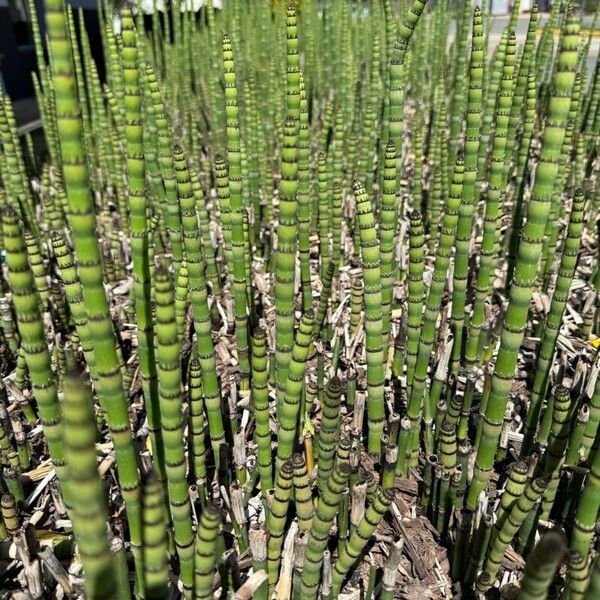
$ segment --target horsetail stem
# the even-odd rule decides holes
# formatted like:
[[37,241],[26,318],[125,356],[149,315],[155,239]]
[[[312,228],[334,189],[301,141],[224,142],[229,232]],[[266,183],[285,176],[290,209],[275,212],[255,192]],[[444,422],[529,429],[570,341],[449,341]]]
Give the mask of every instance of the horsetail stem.
[[521,600],[532,600],[545,598],[547,594],[553,578],[566,550],[566,546],[564,536],[558,531],[548,531],[536,545],[529,557],[526,567],[518,598]]
[[193,545],[194,539],[192,530],[191,509],[186,480],[186,464],[183,441],[183,426],[181,380],[181,371],[175,313],[174,293],[170,274],[164,265],[158,265],[155,276],[156,348],[156,355],[162,436],[169,505],[173,526],[175,542],[180,561],[181,579],[185,589],[191,590],[193,583]]
[[2,216],[2,227],[4,251],[8,268],[8,278],[12,293],[12,298],[21,337],[21,346],[23,350],[41,422],[48,445],[48,450],[60,480],[67,481],[68,475],[65,469],[65,461],[62,440],[63,425],[55,381],[51,368],[50,356],[45,338],[42,317],[39,311],[40,301],[35,287],[34,278],[29,265],[25,242],[20,224],[14,212],[7,210]]
[[180,147],[176,147],[173,153],[179,203],[183,229],[183,238],[189,285],[194,327],[198,342],[197,348],[202,374],[202,382],[212,449],[216,466],[220,465],[220,446],[224,439],[224,429],[219,396],[219,385],[215,368],[214,346],[211,334],[211,325],[200,239],[197,234],[198,222],[189,174],[184,153]]
[[199,521],[195,547],[194,576],[194,598],[200,600],[209,600],[213,594],[213,576],[215,571],[217,560],[217,539],[219,532],[221,517],[221,512],[219,507],[213,503],[208,503],[205,507]]
[[303,317],[299,325],[287,370],[287,379],[284,397],[278,412],[279,426],[277,442],[276,471],[280,470],[280,465],[285,461],[291,459],[294,452],[295,441],[297,437],[296,431],[299,418],[300,398],[304,384],[306,363],[313,330],[314,320],[313,311],[309,310]]
[[257,329],[254,333],[252,345],[252,383],[251,396],[255,419],[255,429],[254,438],[258,447],[257,454],[257,462],[261,487],[264,493],[273,488],[272,458],[271,445],[271,435],[269,423],[268,369],[268,361],[266,351],[266,335],[263,329]]
[[141,562],[139,552],[141,537],[141,524],[139,478],[129,427],[129,422],[115,347],[113,328],[108,316],[108,305],[102,281],[101,252],[96,241],[94,209],[84,151],[79,103],[75,90],[73,58],[68,36],[62,0],[49,0],[45,2],[49,52],[54,82],[57,128],[61,141],[62,168],[68,209],[67,220],[72,231],[90,332],[96,355],[96,367],[98,375],[98,390],[107,408],[107,419],[115,449],[120,482],[127,509],[127,516],[136,562],[137,581],[141,584]]
[[[442,585],[459,584],[464,595],[486,595],[500,578],[503,554],[519,554],[525,562],[521,598],[555,595],[582,599],[597,579],[592,559],[597,516],[600,403],[596,337],[600,330],[597,208],[600,71],[592,38],[600,12],[585,27],[569,1],[556,3],[537,43],[538,8],[532,5],[525,36],[516,1],[503,33],[488,1],[476,8],[449,0],[371,3],[362,10],[341,2],[225,3],[137,10],[98,5],[98,39],[86,30],[87,13],[46,0],[47,49],[36,19],[31,22],[38,69],[32,80],[43,131],[22,134],[20,106],[0,94],[0,199],[2,203],[0,297],[0,455],[4,490],[0,536],[16,559],[8,573],[10,589],[26,582],[33,597],[53,595],[55,583],[37,575],[40,566],[71,592],[44,539],[61,527],[54,551],[65,569],[72,556],[61,553],[72,541],[80,545],[83,590],[91,597],[232,597],[332,598],[363,586],[366,599],[376,596],[381,552],[385,555],[381,599],[408,591],[397,572],[403,542],[419,583],[429,578],[429,563],[416,561],[412,532],[435,552],[451,550],[451,569]],[[566,570],[557,570],[566,543],[570,547]],[[400,516],[414,507],[420,518],[410,524]],[[74,421],[73,399],[86,416]]]
[[513,379],[520,344],[523,338],[528,306],[536,275],[537,258],[540,250],[548,216],[549,202],[558,168],[556,161],[559,157],[575,74],[573,68],[577,53],[576,49],[579,37],[579,24],[571,12],[562,36],[557,71],[554,78],[554,95],[550,98],[548,119],[543,133],[539,167],[536,176],[528,209],[528,219],[524,227],[519,248],[519,254],[512,286],[490,393],[483,424],[483,432],[478,449],[473,481],[469,489],[468,504],[473,507],[481,490],[485,488],[492,468],[509,390]]
[[561,258],[556,284],[542,338],[536,374],[533,385],[533,391],[527,415],[525,435],[522,452],[526,453],[530,447],[535,427],[540,414],[541,402],[547,386],[549,369],[560,325],[568,298],[569,290],[576,266],[583,225],[583,210],[584,198],[582,190],[578,189],[573,200],[567,234]]
[[364,188],[360,182],[356,181],[353,187],[356,203],[357,218],[360,231],[360,239],[364,284],[365,327],[366,335],[367,363],[369,367],[367,371],[367,382],[368,390],[367,413],[369,425],[368,436],[368,450],[374,454],[379,454],[381,450],[381,436],[383,432],[385,417],[383,397],[384,372],[383,365],[385,360],[383,339],[382,298],[382,292],[380,258],[380,242],[377,236],[371,202]]
[[408,461],[402,471],[407,472],[408,464],[414,464],[418,452],[422,402],[429,402],[425,396],[426,380],[431,351],[435,335],[435,326],[444,288],[458,220],[458,211],[463,183],[464,165],[462,158],[458,158],[454,168],[453,178],[446,203],[436,255],[432,279],[425,303],[425,312],[421,329],[417,356],[407,412],[411,423],[410,440],[408,446],[409,457],[400,457],[400,460]]
[[106,533],[106,508],[104,500],[103,485],[97,473],[95,443],[96,433],[89,389],[81,379],[80,374],[76,372],[67,375],[64,380],[62,405],[64,425],[63,436],[70,494],[73,500],[72,513],[73,525],[85,573],[86,596],[100,599],[113,597],[113,590],[115,575]]
[[312,522],[306,547],[305,552],[300,591],[300,599],[316,598],[319,584],[319,572],[322,565],[323,553],[327,545],[330,527],[338,509],[339,499],[348,479],[350,467],[347,463],[336,464],[328,478]]
[[162,484],[158,477],[151,472],[147,476],[142,488],[143,492],[142,498],[143,502],[142,509],[143,528],[142,533],[144,545],[144,577],[146,598],[155,599],[163,597],[167,590],[167,536],[163,525],[166,518]]

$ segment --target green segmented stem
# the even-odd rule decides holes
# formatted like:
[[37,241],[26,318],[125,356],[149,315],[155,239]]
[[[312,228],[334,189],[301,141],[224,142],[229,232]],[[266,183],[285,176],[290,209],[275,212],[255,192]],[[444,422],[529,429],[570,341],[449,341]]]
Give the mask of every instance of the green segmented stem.
[[5,531],[9,536],[13,536],[20,530],[20,521],[19,514],[15,497],[9,492],[4,492],[0,499],[0,510]]
[[219,532],[221,521],[221,511],[219,507],[213,503],[207,503],[203,511],[199,521],[195,547],[194,580],[194,600],[212,600],[213,596],[213,578],[217,563],[218,556],[217,551],[217,539]]
[[558,69],[554,78],[554,91],[549,102],[548,117],[543,131],[541,151],[531,198],[528,208],[528,218],[523,229],[516,268],[501,336],[500,348],[496,362],[489,399],[487,403],[477,454],[473,481],[470,487],[467,502],[470,507],[474,507],[480,492],[485,488],[492,469],[509,393],[518,357],[518,351],[524,336],[529,304],[536,278],[537,262],[541,249],[549,211],[549,205],[559,165],[560,154],[575,76],[574,68],[577,57],[577,49],[579,37],[579,23],[571,13],[561,39],[561,45],[558,57]]
[[591,571],[589,585],[583,597],[583,600],[593,600],[599,596],[600,592],[600,559],[596,558],[594,565]]
[[447,171],[447,162],[445,136],[446,113],[443,98],[443,88],[440,82],[435,88],[432,108],[434,112],[431,134],[429,158],[432,170],[430,188],[427,198],[426,212],[428,220],[430,234],[428,244],[430,254],[434,253],[437,240],[442,207],[442,200],[446,186],[445,175]]
[[96,150],[94,142],[90,113],[89,98],[87,91],[81,56],[81,49],[79,44],[74,22],[72,8],[66,5],[66,12],[67,28],[71,44],[78,93],[81,111],[82,137],[85,153],[85,161],[87,165],[91,192],[98,193],[101,187]]
[[456,436],[456,425],[448,421],[444,421],[440,429],[438,436],[438,443],[437,454],[441,461],[442,466],[449,471],[453,470],[456,466],[457,447]]
[[260,202],[261,198],[260,179],[260,155],[261,149],[258,130],[259,126],[259,116],[257,112],[256,77],[251,74],[249,78],[245,83],[243,87],[243,91],[244,103],[246,107],[245,112],[246,133],[248,161],[248,181],[249,207],[251,206],[255,218],[253,227],[250,236],[253,241],[258,239],[260,235],[261,223],[261,207]]
[[143,522],[142,529],[144,567],[145,595],[147,600],[158,600],[165,597],[168,592],[167,539],[165,524],[167,517],[165,509],[165,500],[163,496],[163,487],[161,481],[154,473],[150,472],[147,476],[142,488],[142,518]]
[[42,306],[45,310],[48,305],[50,294],[48,279],[40,246],[36,237],[31,233],[25,232],[24,236],[29,260],[29,263],[34,279],[35,286],[42,302]]
[[[250,366],[248,358],[248,345],[246,279],[245,259],[246,243],[244,237],[242,196],[239,190],[233,193],[232,188],[235,178],[232,181],[231,172],[231,162],[229,172],[223,161],[216,157],[215,168],[219,175],[221,192],[226,184],[230,188],[230,211],[232,258],[232,271],[234,307],[236,326],[235,332],[240,370],[240,386],[242,390],[247,389],[250,372]],[[228,123],[228,139],[232,135],[229,130],[233,127]],[[231,159],[233,152],[230,147],[228,151]],[[233,121],[232,117],[228,115],[228,122]],[[230,99],[228,107],[230,111],[232,102]],[[235,185],[241,186],[241,182]]]
[[14,450],[13,445],[4,426],[0,426],[0,454],[5,456],[12,450]]
[[[380,240],[380,247],[382,302],[381,301],[383,319],[382,326],[382,332],[384,348],[384,358],[387,359],[386,348],[387,350],[390,327],[390,315],[393,291],[395,268],[394,256],[397,220],[397,207],[396,194],[397,190],[396,151],[394,144],[391,140],[386,146],[383,170],[383,186],[381,200],[380,226],[379,230]],[[340,246],[334,241],[334,250]]]
[[[195,204],[201,230],[204,259],[206,264],[206,276],[212,287],[213,294],[219,295],[221,291],[221,283],[215,257],[215,250],[212,241],[210,229],[211,220],[206,206],[206,202],[204,194],[198,174],[193,170],[190,175]],[[249,254],[248,252],[246,258],[249,259]],[[244,217],[247,213],[243,211]],[[246,233],[244,237],[248,238]]]
[[308,101],[303,78],[299,78],[300,101],[298,147],[298,188],[297,192],[298,206],[298,243],[303,312],[307,310],[312,306],[312,295],[310,261],[310,238],[311,204],[310,195],[311,191],[310,180],[310,149],[311,137],[309,123]]
[[403,52],[406,52],[410,41],[418,24],[422,14],[427,4],[427,0],[414,0],[410,8],[407,12],[398,29],[398,39],[401,43],[403,48]]
[[544,473],[552,477],[544,494],[540,518],[544,520],[549,519],[550,511],[553,506],[559,483],[561,468],[564,462],[566,448],[568,442],[571,412],[571,405],[570,390],[562,386],[557,386],[554,391],[552,405],[552,423],[543,465]]
[[215,179],[219,209],[221,214],[221,224],[223,239],[223,251],[226,261],[228,270],[232,270],[233,264],[232,239],[231,214],[231,202],[228,175],[226,165],[222,157],[218,155],[215,159]]
[[389,72],[389,82],[387,95],[388,106],[384,118],[387,117],[387,125],[384,121],[384,129],[383,136],[388,135],[382,139],[387,139],[393,142],[398,153],[402,147],[402,139],[404,106],[405,62],[404,56],[406,48],[401,40],[397,40],[395,44],[389,44],[390,61]]
[[554,30],[560,21],[561,11],[563,7],[562,2],[557,5],[552,5],[549,17],[542,32],[542,36],[536,52],[536,64],[537,71],[536,78],[539,82],[539,87],[542,88],[543,84],[547,83],[548,70],[552,65],[552,55],[554,48]]
[[324,492],[327,481],[333,467],[333,461],[340,434],[340,406],[342,390],[342,381],[337,377],[333,377],[326,384],[319,432],[317,440],[318,462],[319,489]]
[[271,433],[269,423],[268,367],[266,332],[260,327],[254,332],[252,346],[252,373],[251,400],[255,418],[255,424],[254,439],[257,445],[257,462],[262,493],[264,494],[273,487],[271,440]]
[[479,524],[475,533],[474,533],[468,566],[464,578],[465,585],[472,586],[477,575],[481,570],[489,544],[493,530],[494,523],[492,514],[486,512],[481,517]]
[[298,518],[298,526],[302,531],[309,531],[314,515],[314,509],[306,462],[302,454],[297,453],[292,457],[294,494],[294,499],[296,511]]
[[190,363],[188,391],[189,399],[189,431],[190,449],[192,456],[191,468],[196,482],[199,480],[206,480],[207,473],[206,466],[205,429],[204,400],[202,388],[202,375],[200,361],[195,356]]
[[192,530],[191,508],[186,479],[186,463],[183,440],[184,431],[182,409],[180,348],[178,342],[173,288],[170,274],[164,265],[159,265],[155,275],[156,354],[162,437],[169,503],[174,532],[175,543],[180,561],[181,579],[185,589],[191,590],[193,583],[193,551],[194,538]]
[[407,367],[407,385],[411,388],[417,357],[422,319],[425,284],[423,279],[425,255],[425,244],[422,214],[416,209],[410,213],[409,242],[408,286],[407,321],[406,361]]
[[463,122],[463,99],[464,95],[467,71],[467,48],[470,25],[469,12],[464,7],[462,11],[462,17],[457,16],[457,39],[455,45],[455,50],[454,73],[452,85],[452,95],[450,99],[450,128],[448,140],[449,162],[450,165],[454,164],[458,143],[458,137],[461,131]]
[[516,165],[516,154],[510,150],[520,151],[522,142],[528,143],[527,136],[522,136],[517,142],[517,132],[523,116],[523,105],[527,91],[527,87],[528,79],[531,68],[536,42],[538,11],[537,2],[532,7],[529,14],[529,21],[522,54],[519,61],[517,76],[515,82],[510,115],[507,130],[507,166],[511,165]]
[[245,245],[242,211],[243,207],[240,134],[240,127],[238,111],[235,62],[230,40],[227,36],[223,36],[223,61],[224,69],[226,124],[228,167],[228,182],[230,198],[230,212],[232,255],[232,270],[234,305],[236,324],[236,340],[240,370],[240,385],[242,390],[248,389],[248,383],[250,375],[250,366],[248,358],[247,308],[245,262]]
[[12,104],[6,96],[0,93],[0,137],[3,147],[3,161],[6,165],[6,171],[3,176],[7,193],[7,198],[12,208],[18,212],[27,226],[27,229],[37,233],[37,229],[32,210],[32,199],[31,189],[26,178],[20,144],[17,133],[16,123]]
[[546,233],[542,253],[542,259],[539,278],[542,282],[542,289],[547,292],[554,264],[554,258],[559,235],[559,229],[556,225],[556,218],[563,212],[562,205],[562,195],[572,171],[571,158],[573,151],[574,128],[579,110],[582,83],[580,73],[576,73],[572,93],[569,113],[564,138],[561,149],[561,156],[557,182],[555,186],[551,202],[550,214],[546,226]]
[[298,34],[297,27],[296,8],[294,4],[290,3],[287,8],[286,19],[286,102],[287,114],[299,120],[300,116],[300,80],[301,76],[300,63],[300,55],[298,51]]
[[281,158],[281,171],[279,217],[277,229],[277,248],[275,256],[275,338],[276,382],[278,407],[283,400],[287,378],[287,369],[293,347],[295,278],[297,219],[297,208],[298,134],[298,121],[290,114],[284,124]]
[[69,495],[73,502],[71,516],[80,556],[83,564],[86,596],[92,599],[112,598],[114,593],[115,574],[106,532],[107,510],[104,497],[103,484],[97,473],[97,456],[95,447],[96,431],[90,391],[78,373],[70,373],[64,378],[62,403],[63,417],[63,440],[68,476]]
[[278,578],[285,524],[287,516],[293,483],[293,467],[291,461],[285,461],[278,472],[276,478],[274,491],[267,518],[267,526],[269,533],[269,537],[267,545],[267,561],[269,580],[270,586],[274,586]]
[[351,310],[350,321],[351,333],[355,334],[361,318],[363,302],[363,285],[361,279],[355,279],[352,284],[350,295],[350,306]]
[[337,597],[341,590],[344,579],[349,570],[356,562],[385,515],[395,495],[395,491],[390,489],[386,489],[377,494],[349,538],[341,549],[334,566],[332,586],[332,593],[333,597]]
[[572,425],[567,446],[567,449],[564,462],[565,466],[572,466],[578,464],[585,428],[589,420],[590,412],[587,404],[583,404],[579,409]]
[[31,461],[31,447],[22,428],[21,421],[13,421],[13,430],[15,439],[16,449],[18,456],[18,465],[21,471],[28,471]]
[[20,474],[20,468],[16,451],[13,450],[5,456],[5,460],[11,465],[16,465],[14,466],[6,466],[3,471],[3,480],[6,488],[14,497],[19,507],[22,507],[25,501],[25,492],[22,483],[19,478]]
[[[452,183],[450,187],[444,211],[434,266],[433,276],[425,304],[425,312],[420,333],[419,345],[413,378],[407,413],[411,422],[410,439],[408,450],[410,456],[409,464],[414,464],[418,455],[419,435],[423,401],[428,402],[428,398],[425,398],[427,373],[432,348],[436,333],[436,324],[444,290],[455,236],[463,184],[464,164],[462,159],[458,158],[454,168]],[[407,473],[408,464],[404,463],[401,472]],[[406,457],[399,457],[399,461],[406,461]]]
[[142,380],[144,400],[153,447],[157,460],[157,467],[160,473],[165,473],[162,461],[160,432],[161,420],[157,388],[154,348],[154,331],[152,326],[151,283],[147,221],[147,206],[145,188],[145,165],[143,148],[142,101],[139,78],[140,70],[138,65],[139,55],[137,44],[137,35],[131,13],[127,10],[121,14],[122,26],[122,54],[124,89],[125,140],[131,244],[133,262],[135,310],[136,314],[139,362]]
[[53,187],[51,180],[51,168],[46,164],[43,169],[41,187],[42,185],[41,199],[48,225],[49,231],[57,231],[62,229],[65,225],[64,213],[57,197],[57,192]]
[[356,209],[360,234],[361,255],[363,271],[367,365],[367,391],[368,449],[370,453],[377,454],[381,453],[381,438],[384,430],[385,410],[383,393],[384,375],[384,363],[386,359],[384,355],[382,332],[383,325],[382,312],[382,294],[380,256],[380,244],[377,233],[370,199],[361,183],[356,181],[353,187],[356,203]]
[[467,98],[465,143],[464,148],[464,174],[461,201],[459,208],[455,245],[455,266],[454,264],[451,321],[453,337],[453,345],[451,363],[451,372],[457,374],[463,351],[463,332],[466,302],[466,292],[469,269],[469,260],[473,218],[477,197],[476,187],[477,171],[477,158],[479,150],[482,109],[483,86],[485,70],[485,41],[483,27],[483,18],[480,8],[476,6],[473,12],[471,54],[469,69],[469,84]]
[[187,265],[184,259],[179,267],[176,283],[175,296],[175,307],[177,327],[177,335],[180,346],[182,343],[186,325],[188,302],[188,294],[189,282]]
[[166,201],[166,208],[164,212],[165,224],[171,244],[174,264],[174,272],[177,277],[183,257],[183,241],[180,211],[177,195],[177,188],[172,149],[172,139],[165,111],[165,106],[156,75],[151,65],[146,65],[146,81],[152,102],[152,112],[156,126],[158,163],[160,167],[162,180],[164,187],[164,197]]
[[[23,485],[19,477],[20,473],[20,470],[18,466],[5,466],[2,473],[3,482],[7,490],[14,496],[18,506],[22,507],[25,501],[25,493]],[[16,453],[13,449],[5,458],[7,465],[18,465],[18,458]]]
[[536,112],[537,92],[535,76],[532,68],[527,79],[527,87],[521,139],[516,164],[517,174],[520,178],[520,182],[516,191],[513,206],[510,234],[507,238],[508,248],[506,285],[512,284],[518,249],[524,210],[523,199],[527,178],[526,176],[536,118]]
[[28,371],[24,348],[21,346],[16,360],[15,371],[15,380],[14,378],[15,386],[22,392],[25,388]]
[[119,38],[117,43],[117,37],[112,26],[108,24],[103,29],[105,44],[105,53],[107,57],[107,77],[109,80],[110,86],[119,100],[119,111],[124,118],[124,106],[122,102],[124,90],[124,86],[121,59],[119,51],[123,41]]
[[583,597],[583,594],[587,586],[590,564],[589,558],[582,556],[579,552],[571,550],[568,554],[566,584],[564,590],[564,596],[570,599],[578,600]]
[[584,487],[579,500],[575,517],[570,546],[571,549],[581,554],[584,559],[588,558],[591,547],[591,542],[596,523],[597,514],[600,508],[600,452],[596,452],[588,473],[586,477]]
[[174,151],[174,165],[176,174],[178,194],[183,230],[185,255],[189,279],[190,299],[195,332],[197,337],[197,349],[202,371],[202,382],[211,442],[215,463],[219,465],[219,448],[224,439],[224,429],[221,409],[219,387],[215,364],[214,348],[211,332],[211,324],[200,238],[198,234],[198,221],[189,173],[185,157],[181,148],[177,147]]
[[550,370],[560,327],[568,298],[571,285],[577,264],[583,226],[584,214],[584,194],[580,188],[576,191],[573,201],[567,233],[560,262],[555,288],[541,341],[530,403],[525,423],[525,431],[522,449],[522,455],[526,455],[530,450],[541,409],[541,404],[547,388]]
[[[521,525],[514,549],[527,557],[537,534],[553,518],[570,532],[581,496],[591,514],[577,517],[584,528],[572,536],[589,551],[573,554],[564,596],[582,597],[592,552],[588,528],[598,519],[587,487],[594,486],[600,404],[600,386],[590,395],[598,324],[589,287],[600,281],[590,253],[599,196],[596,190],[599,74],[586,87],[591,35],[577,43],[568,0],[555,8],[536,57],[536,8],[511,82],[516,3],[501,44],[488,66],[489,0],[480,9],[441,0],[429,12],[423,0],[372,2],[365,13],[342,3],[307,0],[288,9],[262,2],[241,13],[239,0],[196,12],[175,6],[152,17],[152,34],[146,33],[143,14],[125,16],[121,34],[114,31],[120,10],[102,3],[98,12],[107,82],[102,87],[82,19],[58,0],[50,0],[49,57],[34,26],[39,72],[34,83],[49,153],[48,165],[41,164],[35,136],[20,141],[12,106],[4,96],[0,104],[0,195],[26,223],[33,295],[45,295],[35,315],[58,395],[71,366],[89,364],[98,443],[112,442],[103,421],[105,411],[117,440],[117,463],[103,462],[109,476],[117,469],[128,502],[107,519],[137,559],[137,597],[173,594],[183,565],[187,596],[193,595],[189,564],[181,565],[161,458],[164,442],[136,454],[153,423],[141,400],[145,394],[143,326],[167,332],[148,351],[168,350],[164,413],[172,419],[178,492],[193,511],[185,516],[188,538],[212,500],[230,513],[199,560],[204,597],[235,595],[245,571],[230,559],[249,545],[257,497],[264,503],[265,531],[280,465],[291,462],[293,487],[270,542],[278,595],[303,600],[304,548],[339,464],[353,469],[318,540],[304,597],[337,597],[347,576],[354,580],[362,558],[370,564],[366,598],[376,595],[376,566],[362,537],[349,551],[353,531],[398,475],[422,476],[417,507],[454,545],[451,577],[470,591],[487,556],[532,477],[548,476],[547,489]],[[8,390],[0,393],[0,452],[7,486],[23,504],[30,490],[26,475],[48,449],[35,436],[38,409],[25,412],[32,378],[14,309],[10,268],[0,276],[0,355]],[[137,464],[160,474],[164,495],[154,516],[159,552],[144,548],[146,518],[127,527]],[[567,227],[576,186],[585,184],[586,245],[572,294],[562,271],[553,276],[561,258],[577,261]],[[511,410],[521,415],[538,393],[544,419],[530,411],[523,445],[515,444]],[[512,360],[537,367],[528,379],[533,395],[508,382]],[[130,585],[124,550],[114,556],[117,596]],[[135,314],[140,275],[147,278],[145,324]],[[456,157],[465,157],[462,191],[451,183]],[[529,460],[528,468],[506,469],[515,446]],[[368,205],[348,195],[355,178],[368,190]],[[473,469],[467,455],[477,446],[475,475],[466,509],[461,507]],[[557,330],[578,336],[576,361]],[[251,570],[268,572],[266,530],[263,556],[257,555]],[[584,318],[562,322],[561,299]],[[488,474],[499,464],[493,495],[485,501]],[[442,457],[419,465],[421,447]],[[552,28],[563,27],[560,51],[555,53]],[[484,569],[480,589],[494,584],[494,575]],[[16,543],[31,526],[17,523]],[[137,248],[139,233],[146,238],[145,250]],[[256,597],[269,596],[268,580]],[[384,596],[394,595],[388,577]],[[524,341],[522,325],[534,331]],[[454,281],[447,281],[454,257]]]
[[476,592],[483,594],[493,583],[499,570],[504,553],[527,516],[539,500],[547,485],[547,481],[539,477],[529,484],[522,495],[518,499],[511,509],[506,520],[498,531],[495,539],[491,541],[483,571],[476,583]]
[[483,89],[483,107],[481,127],[480,129],[481,141],[479,148],[477,179],[477,184],[482,185],[488,171],[490,155],[490,138],[493,131],[494,111],[496,104],[497,93],[502,77],[502,69],[508,45],[509,36],[514,33],[508,26],[502,32],[499,42],[493,54],[487,79],[486,84]]
[[351,468],[347,463],[337,464],[327,479],[326,485],[320,498],[310,530],[305,550],[299,597],[302,600],[316,599],[320,580],[320,572],[323,561],[323,554],[327,546],[331,527],[338,510],[341,494],[347,483]]
[[325,271],[330,255],[330,245],[329,241],[330,227],[330,220],[331,216],[329,208],[330,199],[329,180],[329,176],[327,166],[327,162],[325,154],[321,152],[318,156],[317,161],[318,183],[317,182],[318,194],[318,215],[320,269],[321,277],[323,280]]
[[98,376],[98,393],[103,399],[110,431],[114,445],[119,479],[125,502],[138,579],[141,585],[141,563],[139,559],[139,551],[141,540],[141,525],[139,477],[130,429],[126,401],[124,397],[112,323],[109,317],[108,305],[103,284],[100,249],[97,240],[93,200],[90,192],[88,172],[85,164],[79,103],[77,97],[72,52],[69,44],[63,0],[45,0],[46,20],[55,92],[57,122],[68,211],[68,221],[72,231],[90,333],[96,356],[96,365]]
[[349,437],[345,436],[340,439],[337,445],[335,453],[335,465],[343,462],[349,462],[350,454],[352,447],[352,441]]
[[471,366],[480,360],[478,353],[481,330],[485,315],[485,306],[493,280],[494,272],[498,250],[499,234],[498,230],[501,207],[506,186],[505,170],[508,122],[512,105],[512,90],[515,60],[516,38],[511,32],[507,44],[497,102],[492,145],[492,152],[487,191],[485,195],[485,211],[483,227],[483,238],[481,244],[479,269],[477,275],[472,313],[469,323],[465,355],[466,363]]
[[393,7],[390,0],[383,0],[383,19],[385,26],[385,35],[383,39],[383,49],[387,59],[384,63],[384,69],[386,68],[392,56],[394,44],[394,35],[397,34],[397,21],[393,12]]
[[318,303],[313,336],[316,339],[319,335],[323,326],[326,315],[336,269],[334,262],[330,261],[324,273],[322,281],[322,286]]
[[[21,339],[21,345],[26,361],[32,388],[50,455],[60,481],[66,483],[68,475],[65,469],[65,461],[62,441],[63,429],[60,406],[58,401],[57,390],[51,367],[51,359],[44,333],[44,324],[39,310],[40,300],[36,289],[33,275],[29,266],[25,241],[21,230],[21,226],[13,211],[7,210],[2,214],[2,228],[4,249],[8,271],[8,280],[12,293],[12,298]],[[67,500],[70,496],[69,490],[64,489]]]
[[496,531],[500,530],[506,520],[511,509],[522,494],[527,486],[528,473],[529,467],[525,461],[518,461],[512,465],[508,474],[508,478],[505,485],[500,501],[500,505],[496,511],[496,525],[492,534],[492,539],[495,535]]
[[528,557],[520,590],[517,600],[543,600],[547,597],[549,589],[566,550],[565,536],[559,531],[549,531],[542,537]]
[[[19,355],[20,351],[20,337],[18,332],[16,329],[10,305],[8,298],[2,297],[0,300],[0,310],[2,314],[2,331],[5,342],[8,344],[9,354],[13,359]],[[2,234],[2,240],[4,239]]]
[[280,469],[283,462],[291,459],[295,449],[299,419],[300,400],[304,383],[306,366],[314,325],[314,312],[310,310],[301,318],[287,370],[287,381],[283,401],[279,407],[278,416],[278,427],[276,465],[276,471]]
[[[344,141],[344,131],[345,129],[343,105],[337,105],[335,112],[335,117],[333,130],[330,149],[327,156],[329,182],[330,180],[332,191],[335,186],[341,187],[343,182],[343,175]],[[331,211],[329,214],[329,224],[331,230],[333,226],[333,215]],[[329,205],[331,210],[333,196],[330,195]]]
[[332,236],[332,247],[331,260],[336,268],[336,274],[339,269],[342,250],[341,246],[342,242],[342,231],[343,211],[342,207],[344,199],[344,195],[341,183],[336,181],[333,185],[332,190],[331,206]]
[[[378,36],[376,34],[373,39],[371,72],[368,84],[369,89],[365,92],[367,96],[365,112],[360,133],[360,140],[362,144],[373,143],[376,133],[374,125],[377,118],[376,107],[379,103],[378,95],[379,79],[380,43]],[[359,153],[359,163],[357,171],[359,179],[364,180],[368,194],[372,192],[373,184],[373,163],[375,159],[374,153],[369,157],[368,153]],[[401,67],[396,67],[396,75]],[[390,99],[392,86],[390,84]]]

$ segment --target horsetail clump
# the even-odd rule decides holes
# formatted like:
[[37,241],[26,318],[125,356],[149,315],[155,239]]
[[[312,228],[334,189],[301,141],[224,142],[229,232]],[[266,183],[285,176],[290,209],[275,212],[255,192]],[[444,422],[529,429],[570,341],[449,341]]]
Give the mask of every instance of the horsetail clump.
[[556,0],[539,38],[537,5],[530,8],[526,35],[517,32],[520,3],[515,1],[508,25],[499,32],[487,2],[374,1],[208,2],[196,10],[171,2],[143,12],[101,1],[98,10],[101,47],[94,53],[82,17],[60,0],[44,0],[45,39],[30,2],[38,70],[33,77],[46,150],[36,155],[31,136],[21,141],[11,99],[0,96],[0,382],[1,540],[11,561],[4,574],[11,589],[26,586],[29,597],[238,599],[437,596],[495,597],[507,581],[519,584],[518,598],[593,598],[600,586],[597,555],[600,491],[600,283],[600,69],[593,39],[599,12],[589,20],[570,0]]

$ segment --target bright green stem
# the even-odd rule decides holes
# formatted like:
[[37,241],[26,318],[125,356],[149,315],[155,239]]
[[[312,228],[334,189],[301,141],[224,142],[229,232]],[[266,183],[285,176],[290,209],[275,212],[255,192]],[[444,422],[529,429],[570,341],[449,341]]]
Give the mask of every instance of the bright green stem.
[[571,13],[562,36],[558,60],[559,67],[554,78],[553,94],[549,100],[548,116],[542,136],[540,156],[531,198],[529,202],[527,221],[523,229],[515,272],[501,336],[501,340],[489,397],[486,408],[482,429],[482,435],[478,446],[473,481],[470,487],[467,502],[468,506],[474,508],[480,493],[486,487],[493,465],[511,386],[526,325],[529,305],[536,279],[538,259],[541,251],[554,185],[559,167],[557,161],[560,157],[570,103],[571,93],[575,78],[574,68],[577,58],[577,50],[579,39],[579,23]]
[[180,561],[180,576],[185,590],[189,590],[190,596],[193,583],[193,548],[194,540],[191,517],[191,508],[186,479],[186,461],[183,440],[184,427],[182,409],[181,370],[180,349],[177,336],[174,295],[171,277],[165,266],[159,264],[155,276],[156,352],[162,435],[169,504],[173,524],[175,544]]
[[115,575],[112,557],[109,547],[106,528],[107,512],[102,482],[97,472],[97,455],[95,447],[96,431],[90,390],[84,382],[80,374],[75,372],[67,375],[64,381],[62,406],[64,426],[63,439],[68,475],[69,495],[73,501],[71,516],[80,557],[83,565],[86,596],[93,600],[114,598]]
[[79,102],[77,97],[72,52],[69,42],[63,0],[45,0],[46,20],[55,92],[57,123],[63,167],[63,179],[66,190],[69,223],[72,232],[93,346],[96,353],[96,364],[98,375],[98,392],[107,410],[106,415],[115,451],[119,479],[127,511],[127,516],[135,560],[138,584],[142,586],[142,572],[140,556],[141,534],[141,519],[139,477],[130,426],[126,399],[123,391],[112,321],[109,316],[109,309],[104,288],[100,249],[97,239],[93,199],[85,160]]
[[361,255],[363,272],[367,366],[367,406],[368,428],[368,452],[379,455],[381,451],[381,438],[383,434],[385,419],[385,411],[383,391],[384,377],[384,364],[387,357],[384,354],[382,332],[383,325],[382,310],[382,290],[380,260],[380,244],[376,230],[371,201],[361,183],[355,182],[353,188],[356,201],[356,209],[360,234]]

